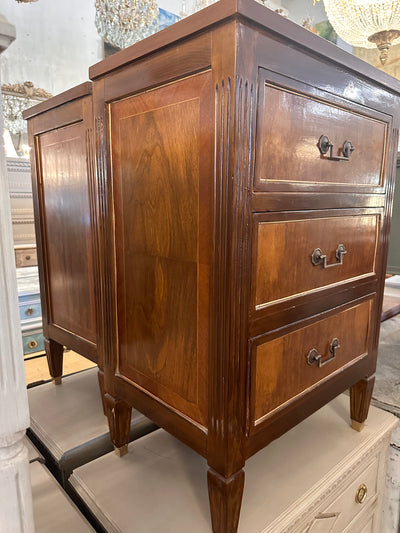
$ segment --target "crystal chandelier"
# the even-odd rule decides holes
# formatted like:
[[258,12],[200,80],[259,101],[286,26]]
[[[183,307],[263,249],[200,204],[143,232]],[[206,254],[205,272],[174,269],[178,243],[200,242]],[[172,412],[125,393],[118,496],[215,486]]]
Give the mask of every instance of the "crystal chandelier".
[[194,12],[196,12],[209,6],[213,4],[217,0],[196,0],[195,3]]
[[95,20],[95,24],[99,34],[107,41],[111,44],[120,48],[124,48],[156,32],[158,28],[158,7],[155,0],[95,0],[96,15]]
[[337,34],[345,41],[354,46],[360,47],[371,48],[378,47],[382,64],[386,62],[391,45],[399,43],[400,33],[400,0],[324,0],[325,8],[328,18]]
[[[284,8],[276,2],[272,0],[256,0],[261,4],[279,14],[286,18],[287,18],[288,14],[288,10]],[[216,2],[218,0],[195,0],[193,12],[196,12],[209,6]],[[182,4],[182,8],[180,14],[180,19],[184,18],[189,15],[186,10],[186,2],[187,1],[183,0]]]
[[26,131],[26,122],[22,117],[22,112],[32,106],[51,97],[52,95],[43,89],[35,88],[32,82],[27,81],[22,84],[3,84],[1,87],[3,106],[4,124],[4,128],[8,130],[13,134],[18,134]]

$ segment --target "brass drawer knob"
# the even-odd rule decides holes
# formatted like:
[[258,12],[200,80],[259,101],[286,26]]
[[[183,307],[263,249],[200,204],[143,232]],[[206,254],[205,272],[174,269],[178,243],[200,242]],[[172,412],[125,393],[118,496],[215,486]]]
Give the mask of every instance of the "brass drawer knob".
[[37,345],[38,345],[36,340],[31,340],[28,344],[29,348],[32,349],[37,347]]
[[365,484],[361,484],[358,488],[356,492],[355,499],[356,502],[360,504],[364,503],[367,497],[367,487]]
[[26,309],[25,312],[26,315],[30,316],[34,313],[34,309],[31,307],[30,307]]

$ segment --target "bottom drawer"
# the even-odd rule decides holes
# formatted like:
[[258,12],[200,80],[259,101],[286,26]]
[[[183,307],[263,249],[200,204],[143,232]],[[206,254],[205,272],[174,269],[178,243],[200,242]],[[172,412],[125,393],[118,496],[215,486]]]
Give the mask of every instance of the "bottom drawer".
[[366,355],[368,351],[372,310],[375,299],[369,299],[362,302],[302,327],[293,330],[293,327],[281,331],[279,336],[257,338],[253,345],[252,376],[252,418],[254,426],[260,424],[275,410],[345,367]]
[[44,339],[42,330],[37,330],[33,331],[28,331],[22,334],[23,346],[23,350],[24,356],[38,352],[44,351]]

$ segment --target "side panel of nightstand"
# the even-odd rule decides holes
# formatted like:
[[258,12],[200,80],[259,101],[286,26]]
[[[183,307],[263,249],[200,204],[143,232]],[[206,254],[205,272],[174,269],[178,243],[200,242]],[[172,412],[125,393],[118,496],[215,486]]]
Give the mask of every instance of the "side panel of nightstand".
[[100,364],[98,356],[98,324],[100,320],[98,262],[97,219],[95,208],[95,189],[93,144],[92,93],[91,82],[86,82],[24,112],[24,117],[28,122],[28,135],[31,148],[31,162],[32,184],[43,325],[44,345],[48,361],[50,374],[56,384],[61,383],[64,346],[71,349],[93,361]]
[[210,140],[211,75],[209,71],[110,104],[117,277],[118,336],[117,373],[135,386],[139,387],[206,428],[208,412],[207,391],[209,328],[211,189],[212,161],[210,155],[212,148]]

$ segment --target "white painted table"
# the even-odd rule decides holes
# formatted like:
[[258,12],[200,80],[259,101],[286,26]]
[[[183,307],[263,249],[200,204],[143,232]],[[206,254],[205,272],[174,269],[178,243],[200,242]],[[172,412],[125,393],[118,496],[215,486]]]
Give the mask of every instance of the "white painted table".
[[51,475],[43,464],[36,461],[30,464],[30,472],[32,491],[35,528],[35,533],[95,533],[92,528],[60,486]]
[[28,457],[29,463],[33,462],[34,461],[39,461],[44,463],[44,459],[42,455],[32,443],[29,439],[29,438],[25,436],[24,439],[24,443],[27,448],[28,452]]
[[[394,533],[381,531],[379,525],[390,435],[398,420],[391,414],[372,407],[364,430],[359,434],[349,427],[349,398],[342,395],[251,458],[246,464],[246,482],[239,528],[239,533]],[[130,533],[135,523],[134,533],[210,533],[211,529],[206,481],[206,461],[186,446],[161,429],[129,445],[129,453],[120,459],[113,452],[75,470],[68,481],[109,533]],[[364,503],[356,503],[355,498],[358,489],[362,483],[367,485],[367,497]]]
[[[28,390],[31,424],[30,429],[34,435],[50,453],[56,462],[61,472],[64,483],[73,469],[113,450],[113,446],[110,439],[107,419],[103,413],[97,375],[97,367],[82,372],[64,377],[62,384],[56,386],[52,383],[48,383],[34,387]],[[139,438],[157,427],[140,413],[133,409],[131,427],[131,440]]]

